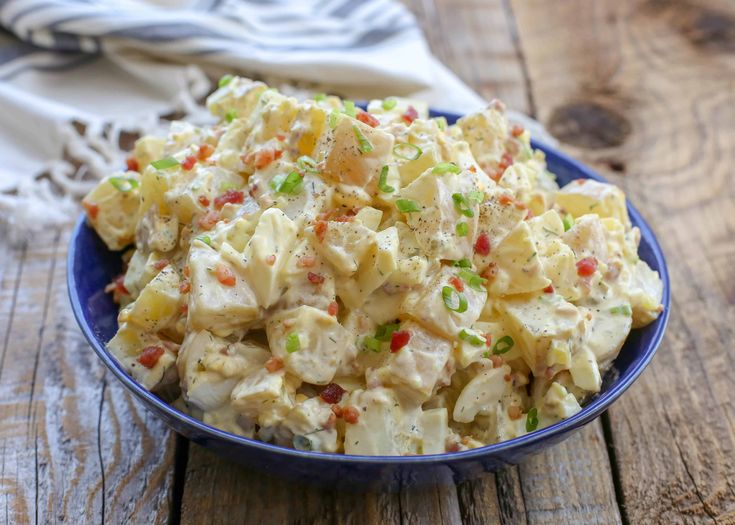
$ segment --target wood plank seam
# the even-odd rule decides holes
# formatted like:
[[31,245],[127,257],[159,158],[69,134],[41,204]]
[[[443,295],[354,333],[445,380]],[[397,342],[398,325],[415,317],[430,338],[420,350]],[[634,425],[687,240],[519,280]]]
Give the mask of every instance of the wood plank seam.
[[525,55],[521,44],[517,22],[510,0],[501,0],[501,4],[505,13],[507,22],[510,29],[511,38],[515,51],[517,59],[519,63],[524,85],[524,90],[528,106],[527,112],[530,116],[535,118],[537,113],[537,109],[532,87],[529,71]]
[[6,331],[4,339],[2,355],[0,357],[0,381],[2,378],[4,367],[5,358],[9,344],[11,329],[13,322],[15,313],[15,309],[19,292],[23,265],[27,255],[27,244],[25,241],[20,249],[21,253],[18,264],[18,268],[16,273],[14,289]]

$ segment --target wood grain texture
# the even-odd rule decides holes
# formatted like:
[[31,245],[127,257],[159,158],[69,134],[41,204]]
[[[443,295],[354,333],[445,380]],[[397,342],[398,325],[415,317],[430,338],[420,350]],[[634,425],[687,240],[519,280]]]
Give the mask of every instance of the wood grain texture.
[[[564,148],[591,164],[622,185],[656,231],[666,253],[673,284],[673,306],[666,339],[649,370],[608,413],[624,509],[628,523],[735,523],[735,356],[732,349],[735,321],[735,179],[731,170],[735,154],[735,6],[732,2],[644,1],[608,2],[569,1],[560,4],[536,0],[512,2],[540,119],[564,142]],[[591,139],[583,136],[600,119],[612,127]]]
[[173,449],[170,434],[161,423],[137,406],[118,383],[108,376],[77,327],[69,306],[66,290],[65,248],[68,241],[68,230],[44,233],[25,248],[0,250],[0,329],[3,352],[0,356],[0,507],[0,519],[7,523],[165,523],[168,519]]

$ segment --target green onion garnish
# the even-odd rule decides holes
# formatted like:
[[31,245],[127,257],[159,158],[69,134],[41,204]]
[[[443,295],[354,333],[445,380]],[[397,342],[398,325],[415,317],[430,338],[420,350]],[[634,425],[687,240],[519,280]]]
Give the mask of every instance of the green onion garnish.
[[294,449],[304,451],[311,451],[313,448],[312,444],[310,440],[304,436],[300,435],[294,435],[292,441]]
[[396,144],[393,149],[393,154],[398,157],[405,160],[416,160],[422,155],[423,151],[417,146],[409,143],[405,143],[401,142]]
[[463,237],[468,235],[468,224],[465,222],[461,222],[456,225],[455,229],[458,236]]
[[358,142],[358,148],[362,154],[373,152],[373,146],[358,127],[357,125],[353,125],[353,131],[355,135]]
[[445,117],[438,117],[431,119],[434,120],[437,124],[438,128],[444,132],[447,128],[447,121]]
[[288,353],[293,353],[301,349],[300,339],[298,333],[292,332],[286,337],[286,341],[285,348]]
[[197,240],[199,240],[210,246],[211,246],[211,238],[207,235],[201,235],[194,238]]
[[180,165],[179,161],[172,157],[165,157],[167,158],[160,159],[156,161],[151,162],[151,166],[156,169],[161,170],[170,168],[176,166]]
[[459,313],[462,313],[466,311],[468,307],[468,303],[466,297],[461,293],[457,291],[454,287],[448,286],[444,286],[442,289],[442,298],[445,305],[449,310]]
[[234,183],[228,182],[224,182],[226,183],[223,183],[219,186],[220,192],[227,192],[225,191],[236,189],[237,187]]
[[227,85],[233,80],[234,76],[230,74],[226,74],[219,79],[218,83],[218,87],[221,88],[225,87]]
[[469,200],[463,195],[459,193],[452,194],[452,199],[458,212],[467,217],[473,217],[474,213],[471,207]]
[[531,432],[535,430],[538,426],[539,421],[538,420],[538,410],[534,407],[528,411],[527,416],[526,423],[525,427],[527,432]]
[[455,164],[451,162],[443,162],[438,164],[432,169],[432,173],[439,175],[442,175],[448,173],[452,173],[457,174],[461,171],[459,167]]
[[237,111],[233,109],[231,109],[225,114],[225,118],[226,122],[230,123],[235,119],[238,117]]
[[303,171],[314,173],[318,173],[318,170],[316,169],[317,163],[314,159],[308,156],[304,155],[298,158],[296,163],[298,168]]
[[390,97],[391,98],[384,99],[382,102],[382,108],[387,111],[391,110],[396,107],[397,103],[397,99]]
[[324,93],[318,93],[314,95],[314,101],[319,102],[325,101],[327,95]]
[[299,173],[294,171],[285,176],[281,175],[274,177],[270,184],[273,189],[278,193],[293,194],[299,193],[301,190],[302,178]]
[[354,118],[356,115],[356,111],[355,104],[353,101],[349,100],[344,100],[343,103],[343,113],[344,113],[349,116]]
[[387,323],[382,325],[378,326],[375,336],[376,340],[384,342],[390,341],[392,334],[400,328],[400,323]]
[[387,184],[387,178],[389,170],[389,166],[385,165],[381,170],[378,186],[380,190],[385,193],[391,193],[395,191],[395,188]]
[[469,331],[465,329],[461,329],[459,336],[461,340],[469,342],[473,346],[478,346],[476,347],[482,346],[486,343],[486,339],[480,336],[473,331]]
[[632,316],[632,312],[631,308],[628,304],[624,304],[622,305],[610,308],[610,313],[615,314],[628,316]]
[[331,129],[334,129],[337,125],[339,121],[340,112],[336,109],[333,109],[329,116],[328,123]]
[[496,355],[500,355],[505,353],[512,349],[514,345],[514,341],[511,337],[506,335],[502,337],[496,341],[492,348],[492,353]]
[[381,341],[380,341],[374,337],[366,336],[363,340],[363,345],[365,348],[377,353],[381,352]]
[[470,260],[468,259],[462,259],[455,261],[453,264],[454,267],[467,268],[471,268],[472,264]]
[[458,276],[464,281],[472,288],[478,291],[484,291],[484,286],[488,280],[481,277],[467,268],[461,268],[459,272],[458,271]]
[[422,210],[421,206],[416,201],[408,199],[397,199],[396,204],[396,208],[400,211],[404,213],[419,212]]
[[111,185],[116,189],[121,192],[126,193],[134,189],[139,187],[139,182],[135,178],[127,177],[118,176],[114,177],[111,177],[108,179]]
[[565,215],[562,221],[563,222],[564,230],[565,232],[571,229],[574,225],[574,219],[572,215],[570,214],[566,214],[568,215]]
[[469,200],[479,204],[479,203],[483,202],[485,198],[485,194],[480,191],[475,190],[468,192],[468,196]]

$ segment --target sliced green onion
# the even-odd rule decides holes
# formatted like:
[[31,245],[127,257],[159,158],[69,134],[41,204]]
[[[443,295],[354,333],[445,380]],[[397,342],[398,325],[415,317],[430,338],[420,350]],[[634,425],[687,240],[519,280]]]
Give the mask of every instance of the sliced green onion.
[[455,229],[458,236],[463,237],[468,235],[468,224],[465,222],[461,222],[456,225]]
[[329,116],[328,123],[331,129],[335,128],[339,122],[340,113],[337,109],[333,109]]
[[526,423],[525,427],[527,432],[531,432],[537,429],[539,421],[538,418],[538,410],[534,407],[528,411],[527,416]]
[[397,103],[397,99],[393,98],[394,97],[390,97],[385,99],[382,101],[382,108],[387,111],[391,110],[396,107]]
[[379,341],[385,342],[390,341],[392,334],[400,328],[400,323],[387,323],[379,326],[376,331],[375,338]]
[[442,289],[442,298],[445,305],[449,310],[459,313],[462,313],[466,311],[468,307],[468,303],[466,297],[461,293],[457,291],[454,287],[444,286]]
[[480,191],[474,190],[469,192],[468,191],[468,196],[469,200],[478,204],[483,202],[485,198],[485,194]]
[[325,101],[327,95],[324,93],[318,93],[314,95],[314,101],[319,102]]
[[234,76],[230,74],[226,74],[219,79],[218,83],[218,87],[221,88],[225,87],[227,85],[233,80]]
[[622,305],[610,308],[610,313],[615,314],[628,316],[632,316],[632,311],[631,307],[627,304]]
[[467,198],[463,195],[459,193],[452,194],[452,199],[456,208],[458,212],[467,217],[473,217],[474,213],[471,208],[471,204]]
[[349,100],[344,100],[343,103],[343,113],[344,113],[349,116],[354,118],[356,115],[356,111],[355,104],[353,101]]
[[226,122],[230,123],[238,117],[237,111],[233,109],[231,109],[225,114],[225,118]]
[[139,187],[139,182],[135,178],[127,177],[118,176],[114,177],[111,177],[108,179],[111,185],[116,189],[121,192],[126,193],[134,189]]
[[464,281],[472,288],[478,291],[484,291],[484,286],[487,282],[487,279],[485,279],[468,269],[463,268],[458,272],[458,276]]
[[172,157],[165,157],[167,158],[160,159],[156,161],[151,162],[151,166],[156,169],[161,170],[170,168],[176,166],[180,165],[179,161]]
[[566,214],[568,215],[565,215],[562,221],[563,222],[564,230],[565,232],[569,230],[574,226],[574,221],[575,223],[573,216],[570,214]]
[[396,208],[400,211],[404,213],[419,212],[422,210],[420,204],[413,200],[407,199],[397,199],[396,204]]
[[286,337],[286,341],[285,348],[288,353],[293,353],[299,351],[301,347],[300,339],[298,333],[292,332]]
[[304,451],[311,451],[313,448],[312,444],[310,440],[304,436],[300,435],[294,435],[292,441],[294,449]]
[[393,149],[393,153],[395,156],[405,160],[416,160],[422,155],[423,151],[418,146],[408,143],[401,142],[396,144]]
[[294,171],[285,176],[281,175],[274,177],[270,184],[273,189],[278,193],[293,194],[299,193],[301,190],[302,178],[299,173]]
[[461,340],[469,342],[473,346],[477,346],[477,347],[485,345],[486,339],[480,336],[474,331],[469,331],[465,329],[461,329],[459,336]]
[[317,163],[314,159],[306,155],[303,155],[298,158],[296,163],[298,168],[303,171],[314,173],[318,173],[318,170],[316,169]]
[[445,117],[438,117],[431,119],[434,120],[437,124],[438,128],[443,131],[445,131],[446,130],[448,125],[447,121]]
[[439,175],[442,175],[448,173],[452,173],[457,174],[461,172],[460,168],[454,163],[450,162],[443,162],[438,164],[432,169],[432,173]]
[[385,165],[381,170],[378,186],[380,190],[385,193],[391,193],[395,191],[395,188],[387,184],[387,178],[389,170],[389,166]]
[[513,348],[514,344],[514,340],[509,336],[504,336],[499,339],[495,343],[492,348],[492,353],[496,355],[500,355],[506,353]]
[[366,336],[363,340],[363,345],[365,348],[377,353],[381,352],[381,341],[374,337]]
[[211,246],[211,238],[207,235],[199,235],[201,236],[197,236],[195,239],[199,240],[210,246]]
[[221,193],[222,192],[227,192],[225,191],[236,189],[237,187],[234,183],[228,182],[226,182],[221,184],[219,188]]
[[466,259],[461,259],[454,262],[453,265],[454,267],[467,268],[471,268],[472,264],[470,260],[465,258]]
[[353,125],[353,131],[358,142],[358,148],[360,152],[364,154],[372,152],[374,150],[373,146],[370,142],[365,136],[362,132],[357,125]]

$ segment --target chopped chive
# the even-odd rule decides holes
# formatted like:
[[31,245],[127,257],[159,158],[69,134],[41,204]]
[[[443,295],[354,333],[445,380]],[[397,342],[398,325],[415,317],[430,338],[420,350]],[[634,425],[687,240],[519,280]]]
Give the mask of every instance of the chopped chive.
[[382,108],[387,111],[391,110],[396,107],[397,103],[397,99],[393,98],[394,97],[390,97],[385,99],[382,101]]
[[419,212],[422,210],[421,206],[416,201],[408,199],[397,199],[396,204],[396,208],[400,211],[404,213]]
[[370,142],[365,136],[362,132],[357,125],[353,125],[353,131],[358,142],[358,148],[360,152],[364,154],[372,152],[374,150],[373,146]]
[[534,407],[528,411],[527,416],[525,427],[527,432],[531,432],[537,429],[539,421],[538,420],[538,410]]
[[285,348],[288,353],[293,353],[299,351],[301,347],[300,339],[298,334],[292,331],[286,338]]
[[319,102],[325,101],[327,96],[325,93],[318,93],[314,95],[314,101]]
[[406,160],[416,160],[422,155],[423,151],[418,146],[408,143],[401,142],[396,144],[393,149],[393,154],[397,157]]
[[380,190],[385,193],[391,193],[395,191],[395,188],[387,184],[387,178],[389,170],[389,166],[385,165],[381,170],[378,186]]
[[223,193],[229,190],[237,189],[237,187],[234,183],[228,182],[226,182],[221,184],[219,188],[221,193]]
[[226,122],[230,123],[238,117],[237,111],[233,109],[231,109],[225,114],[225,118]]
[[328,123],[331,129],[335,128],[339,122],[340,113],[337,109],[333,109],[329,116]]
[[565,215],[562,221],[563,222],[564,230],[565,232],[571,229],[574,225],[574,219],[572,215],[570,214],[566,214],[568,215]]
[[172,157],[168,157],[151,162],[151,166],[156,169],[161,170],[170,168],[176,166],[180,165],[179,161]]
[[201,236],[197,236],[195,239],[199,240],[210,246],[211,246],[211,238],[207,235],[199,235]]
[[298,172],[294,171],[285,176],[281,175],[274,177],[270,184],[273,189],[278,193],[293,194],[299,193],[301,191],[302,179]]
[[461,293],[457,291],[454,287],[448,286],[444,286],[442,289],[442,299],[447,309],[458,313],[462,313],[466,311],[468,307],[468,303],[466,297]]
[[467,268],[471,268],[472,264],[470,260],[465,258],[466,259],[461,259],[454,262],[453,265],[454,267]]
[[300,435],[294,435],[292,441],[294,449],[304,451],[311,451],[313,448],[312,444],[310,440],[304,436]]
[[227,85],[233,80],[234,76],[230,74],[226,74],[219,79],[218,83],[218,87],[221,88],[225,87]]
[[485,345],[486,341],[484,337],[479,336],[476,332],[470,330],[462,329],[460,330],[459,337],[461,340],[469,342],[473,346],[481,346]]
[[488,280],[481,277],[467,268],[461,268],[459,272],[458,271],[458,276],[464,281],[472,288],[478,291],[484,291],[484,286]]
[[378,327],[375,334],[375,338],[379,341],[384,342],[390,341],[392,334],[400,328],[400,323],[387,323],[379,326]]
[[437,117],[435,118],[431,119],[435,121],[438,127],[441,131],[445,131],[446,130],[448,125],[447,120],[445,117]]
[[627,304],[622,305],[610,308],[610,313],[619,315],[632,316],[632,311],[631,307]]
[[468,235],[468,224],[465,222],[461,222],[456,225],[455,229],[458,236],[463,237]]
[[377,353],[381,352],[381,341],[374,337],[366,336],[363,340],[363,345],[365,348]]
[[441,175],[448,173],[452,173],[457,174],[461,172],[460,168],[456,164],[452,162],[443,162],[438,164],[432,169],[432,173],[436,174]]
[[302,155],[297,160],[297,167],[302,171],[314,173],[318,173],[318,170],[316,169],[317,163],[314,159],[306,155]]
[[467,217],[473,217],[474,213],[471,207],[469,200],[463,195],[459,193],[452,194],[452,199],[458,212]]
[[139,182],[135,178],[129,177],[115,176],[117,177],[111,177],[108,179],[111,185],[116,189],[121,192],[126,193],[134,189],[139,187]]
[[468,196],[469,200],[478,204],[484,201],[485,197],[485,194],[480,191],[474,190],[469,192],[468,191]]
[[514,345],[514,341],[511,337],[506,335],[502,337],[496,341],[492,348],[492,353],[496,355],[500,355],[505,353],[512,349]]
[[353,101],[349,100],[344,100],[343,103],[343,113],[344,113],[349,116],[354,118],[356,115],[356,111],[355,104]]

